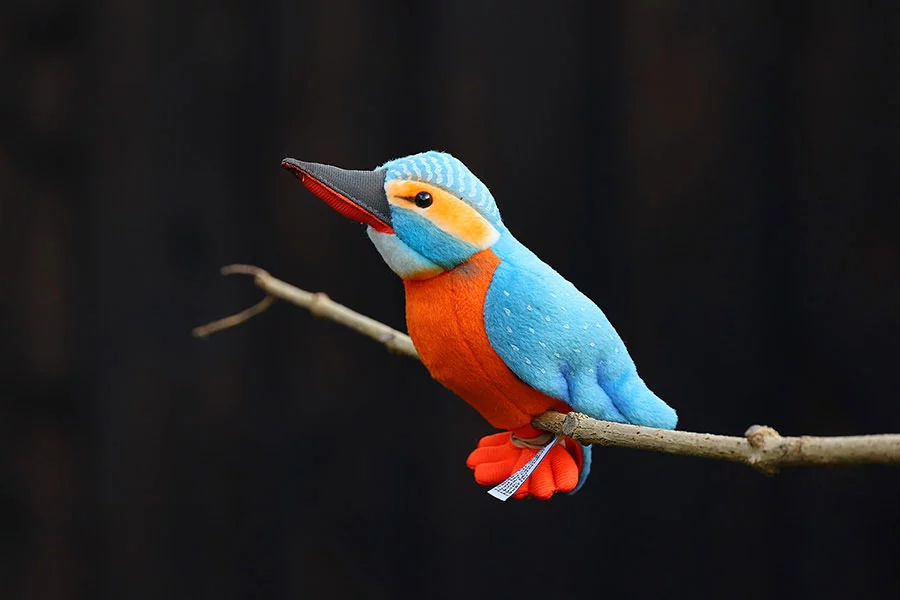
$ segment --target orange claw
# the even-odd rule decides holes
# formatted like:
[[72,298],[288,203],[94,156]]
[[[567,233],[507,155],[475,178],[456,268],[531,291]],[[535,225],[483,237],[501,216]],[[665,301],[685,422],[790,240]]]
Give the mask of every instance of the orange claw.
[[467,466],[475,471],[475,479],[480,485],[492,486],[500,483],[509,477],[515,470],[515,466],[519,459],[522,449],[511,443],[511,434],[507,431],[482,438],[477,447],[469,456],[467,460]]
[[[543,500],[549,499],[557,492],[569,492],[575,489],[583,461],[582,450],[579,444],[569,439],[563,443],[553,447],[531,475],[512,497],[517,498],[533,497]],[[481,438],[477,447],[468,457],[467,466],[474,471],[476,482],[485,486],[494,486],[504,481],[521,468],[537,453],[538,449],[520,448],[511,442],[511,432],[502,432]]]

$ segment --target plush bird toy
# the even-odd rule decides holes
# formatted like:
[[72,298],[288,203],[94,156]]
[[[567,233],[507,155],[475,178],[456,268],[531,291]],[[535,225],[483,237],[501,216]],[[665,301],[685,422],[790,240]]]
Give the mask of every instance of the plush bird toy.
[[[281,164],[337,212],[368,225],[368,235],[389,267],[404,280],[408,332],[423,362],[432,376],[475,408],[492,426],[506,431],[484,437],[466,461],[479,484],[490,486],[503,482],[527,463],[553,437],[532,427],[532,418],[550,409],[567,412],[573,409],[598,419],[669,429],[676,427],[677,413],[646,387],[618,334],[598,306],[518,241],[504,225],[489,189],[461,162],[447,153],[430,151],[391,161],[372,171],[349,170],[287,158]],[[556,492],[577,492],[590,471],[590,448],[564,438],[553,448],[512,497],[548,499]]]

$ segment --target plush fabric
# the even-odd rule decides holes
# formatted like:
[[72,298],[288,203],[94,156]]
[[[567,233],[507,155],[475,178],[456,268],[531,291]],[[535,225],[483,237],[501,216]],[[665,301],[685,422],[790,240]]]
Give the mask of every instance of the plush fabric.
[[[484,216],[463,200],[439,186],[413,181],[398,181],[390,180],[384,185],[388,204],[414,212],[456,240],[468,243],[477,250],[488,248],[496,242],[499,237],[499,231]],[[426,206],[419,206],[415,199],[424,192],[431,198],[431,203]]]
[[428,280],[406,281],[407,327],[423,362],[433,377],[459,395],[477,410],[494,426],[503,429],[514,429],[529,425],[532,417],[549,409],[568,410],[564,404],[529,385],[514,374],[490,345],[484,326],[484,299],[493,274],[500,262],[496,255],[489,249],[476,254],[464,265]]
[[575,488],[568,494],[573,494],[580,490],[584,484],[590,472],[592,460],[592,446],[585,446],[579,444],[582,450],[582,461],[578,481]]
[[[477,185],[471,188],[470,172],[449,155],[431,152],[388,163],[386,180],[427,181],[456,193],[499,229],[499,237],[489,250],[472,253],[467,260],[459,261],[466,251],[464,241],[448,239],[448,234],[427,219],[427,208],[411,218],[408,210],[392,206],[393,228],[408,246],[449,270],[431,280],[407,282],[407,320],[411,337],[431,374],[477,409],[490,423],[505,430],[523,426],[550,405],[550,398],[595,418],[662,428],[675,428],[678,415],[643,383],[619,335],[596,304],[514,238],[501,221],[489,191]],[[489,443],[490,452],[474,451],[467,462],[483,485],[495,485],[510,475],[536,452],[505,444]],[[577,492],[589,473],[591,461],[590,448],[579,448],[579,467],[574,484],[554,487],[553,491]],[[547,483],[554,480],[551,460],[549,476],[541,467],[515,495],[529,495],[529,485],[536,486],[534,496],[547,497]],[[560,452],[571,458],[571,454],[555,449],[550,452],[560,470],[564,468]],[[468,189],[477,189],[477,203],[467,196]]]
[[500,214],[493,197],[486,186],[460,161],[446,152],[429,151],[389,161],[378,168],[387,171],[386,180],[411,180],[432,183],[443,188],[461,198],[482,214],[493,226],[499,226],[501,222]]
[[394,231],[402,231],[396,235],[409,247],[432,262],[446,269],[451,269],[461,264],[478,252],[477,248],[467,242],[458,239],[440,229],[428,219],[412,210],[391,206]]
[[640,378],[623,342],[601,310],[568,281],[542,262],[507,233],[494,249],[502,261],[494,275],[485,300],[484,323],[491,345],[518,377],[542,392],[564,401],[576,410],[600,419],[672,429],[677,423],[676,412],[651,392]]
[[[556,492],[574,493],[583,481],[578,474],[584,473],[583,464],[590,454],[585,454],[585,448],[571,440],[566,440],[552,448],[544,460],[516,492],[512,498],[524,498],[529,496],[544,500],[548,499]],[[476,483],[487,486],[494,486],[504,481],[529,461],[539,450],[519,447],[512,443],[510,431],[483,437],[477,447],[468,457],[467,464],[474,472]]]
[[[514,238],[503,224],[491,193],[463,164],[448,154],[432,151],[387,162],[374,172],[379,178],[384,170],[384,193],[390,209],[390,230],[368,233],[387,264],[405,280],[408,332],[431,375],[466,401],[496,427],[509,431],[484,437],[466,461],[481,485],[497,485],[526,463],[538,451],[511,443],[510,432],[525,438],[538,435],[530,424],[533,417],[551,408],[565,413],[573,409],[595,418],[662,428],[675,428],[677,413],[646,387],[618,334],[598,306]],[[555,447],[514,497],[548,498],[558,491],[573,493],[583,485],[591,466],[591,449],[569,440]],[[420,207],[413,201],[421,190],[433,195],[434,204]]]
[[426,279],[443,273],[444,269],[415,251],[407,245],[396,235],[378,232],[373,227],[367,227],[367,234],[388,266],[404,280],[411,280]]

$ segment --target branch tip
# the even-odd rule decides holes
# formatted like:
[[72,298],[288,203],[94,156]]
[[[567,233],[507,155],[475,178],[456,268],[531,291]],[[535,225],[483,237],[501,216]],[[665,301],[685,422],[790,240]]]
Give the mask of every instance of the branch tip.
[[579,413],[569,412],[565,417],[561,426],[561,433],[568,437],[572,437],[579,424]]
[[224,276],[237,274],[257,277],[264,276],[269,276],[268,272],[261,268],[256,266],[243,264],[233,264],[224,266],[220,270],[220,274]]
[[197,327],[192,330],[192,336],[200,338],[205,338],[214,333],[237,326],[245,322],[268,309],[277,299],[271,295],[266,295],[260,302],[236,314],[214,321],[202,326]]

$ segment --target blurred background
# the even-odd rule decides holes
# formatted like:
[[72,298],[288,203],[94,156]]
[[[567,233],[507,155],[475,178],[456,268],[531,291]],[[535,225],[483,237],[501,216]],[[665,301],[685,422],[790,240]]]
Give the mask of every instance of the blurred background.
[[900,432],[900,205],[897,198],[899,15],[892,3],[744,1],[368,2],[362,0],[221,2],[33,0],[6,5],[0,17],[0,248],[5,256],[0,409],[0,598],[143,598],[816,597],[897,597],[900,470],[884,467],[790,470],[770,479],[739,465],[617,449],[596,449],[593,475],[581,493],[544,502],[496,502],[474,481],[464,459],[490,426],[413,361],[283,303],[248,324],[201,341],[189,336],[192,327],[241,309],[261,298],[249,279],[217,275],[224,263],[249,263],[403,329],[404,291],[357,225],[334,213],[278,166],[283,155],[359,169],[430,148],[452,151],[491,187],[510,230],[599,304],[621,332],[650,387],[679,410],[682,429],[739,435],[752,423],[766,423],[788,436]]

